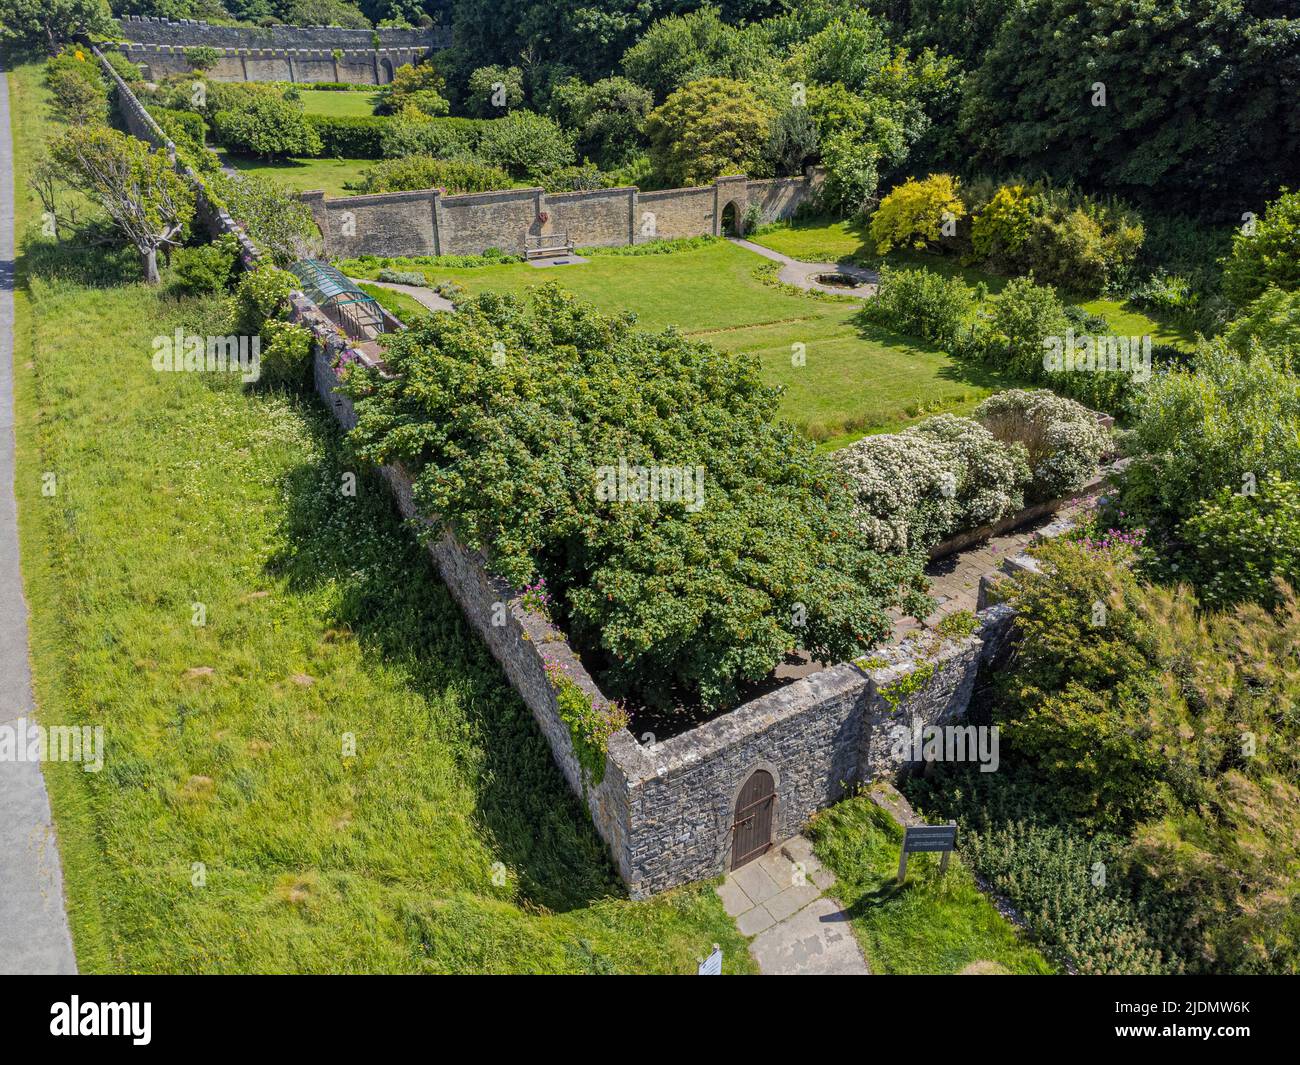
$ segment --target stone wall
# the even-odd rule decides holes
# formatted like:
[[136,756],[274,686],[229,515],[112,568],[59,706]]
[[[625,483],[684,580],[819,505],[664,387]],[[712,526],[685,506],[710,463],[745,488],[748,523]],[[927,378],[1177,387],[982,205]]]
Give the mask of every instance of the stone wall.
[[300,83],[339,82],[362,84],[387,84],[396,68],[451,45],[449,29],[410,30],[360,30],[335,27],[240,27],[214,26],[201,21],[130,17],[121,19],[123,42],[117,46],[130,61],[139,65],[151,81],[169,74],[188,74],[194,71],[184,51],[199,46],[214,47],[223,54],[205,75],[217,81],[284,81]]
[[704,187],[644,192],[634,187],[549,194],[540,188],[450,196],[437,189],[399,193],[329,198],[319,191],[302,194],[324,236],[330,257],[475,254],[492,247],[522,255],[528,236],[567,233],[574,246],[620,246],[662,239],[722,234],[724,211],[730,204],[739,219],[751,202],[759,205],[768,220],[788,217],[822,186],[823,172],[815,169],[806,177],[751,181],[742,176],[725,176]]
[[380,47],[434,50],[450,47],[453,38],[449,28],[416,29],[348,29],[331,26],[300,26],[244,27],[212,25],[202,20],[175,20],[127,15],[119,19],[122,39],[133,43],[190,47],[318,49],[330,50],[334,48],[370,49],[375,46],[376,35]]

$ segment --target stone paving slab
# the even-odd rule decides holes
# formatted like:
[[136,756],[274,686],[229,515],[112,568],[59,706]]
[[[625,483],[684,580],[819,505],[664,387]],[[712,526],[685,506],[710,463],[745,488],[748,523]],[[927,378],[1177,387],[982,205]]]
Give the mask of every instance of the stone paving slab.
[[728,875],[716,889],[728,914],[734,918],[741,934],[753,938],[750,949],[763,975],[840,974],[866,975],[870,973],[839,902],[823,894],[834,882],[834,875],[817,861],[810,841],[799,835]]

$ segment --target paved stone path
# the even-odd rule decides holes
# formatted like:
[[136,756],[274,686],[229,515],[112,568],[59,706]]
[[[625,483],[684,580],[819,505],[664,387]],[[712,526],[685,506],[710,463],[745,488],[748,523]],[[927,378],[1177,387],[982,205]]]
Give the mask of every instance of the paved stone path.
[[426,287],[364,279],[356,279],[348,278],[355,284],[369,284],[404,294],[412,298],[431,311],[454,311],[454,306],[449,300]]
[[[65,913],[59,853],[40,763],[0,761],[0,974],[74,974],[76,966]],[[13,389],[15,244],[13,165],[7,78],[0,64],[0,726],[11,726],[17,718],[30,716],[34,707],[28,658],[27,612],[20,575],[14,479],[15,471],[14,393]]]
[[1019,555],[1038,538],[1039,531],[1049,525],[1070,519],[1094,504],[1099,491],[1066,503],[1056,512],[1015,531],[995,537],[950,556],[931,562],[925,569],[931,583],[931,593],[937,604],[935,611],[922,624],[910,618],[896,616],[892,640],[896,643],[923,628],[932,628],[948,615],[962,611],[975,613],[981,576],[1000,569],[1005,559]]
[[[873,297],[876,293],[879,274],[873,270],[847,263],[815,263],[798,260],[748,240],[728,237],[729,242],[782,265],[777,278],[785,283],[805,289],[864,298]],[[814,280],[817,275],[826,273],[842,274],[856,279],[860,283],[853,287],[827,285]]]
[[834,876],[817,861],[810,842],[800,835],[728,875],[717,891],[742,934],[753,938],[749,949],[763,975],[869,975],[869,971],[840,903],[824,893],[834,883]]

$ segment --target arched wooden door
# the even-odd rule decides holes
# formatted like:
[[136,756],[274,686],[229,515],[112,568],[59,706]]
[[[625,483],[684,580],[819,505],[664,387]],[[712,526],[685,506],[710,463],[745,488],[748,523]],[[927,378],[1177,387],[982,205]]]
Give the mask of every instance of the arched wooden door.
[[736,803],[733,832],[731,869],[735,869],[767,852],[772,846],[773,817],[776,800],[773,777],[767,771],[760,769],[754,771],[741,790]]

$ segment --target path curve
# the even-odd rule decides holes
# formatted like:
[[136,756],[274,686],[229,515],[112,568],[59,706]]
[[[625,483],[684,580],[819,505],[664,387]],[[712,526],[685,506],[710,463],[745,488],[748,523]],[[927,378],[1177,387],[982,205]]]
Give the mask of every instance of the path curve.
[[[865,299],[876,296],[879,275],[877,271],[849,263],[809,262],[798,260],[751,241],[741,238],[728,237],[729,242],[782,265],[777,275],[780,281],[804,289]],[[843,274],[860,282],[855,287],[833,286],[824,284],[815,280],[816,275],[830,273]]]
[[[0,974],[75,974],[76,964],[65,911],[59,851],[40,763],[29,761],[0,761]],[[28,725],[34,708],[28,652],[27,612],[21,577],[15,492],[14,340],[15,232],[13,154],[6,66],[0,63],[0,594],[0,727],[18,728],[18,718]]]
[[370,284],[409,296],[431,311],[454,311],[455,308],[451,301],[425,287],[367,279],[360,279],[348,278],[355,284]]

